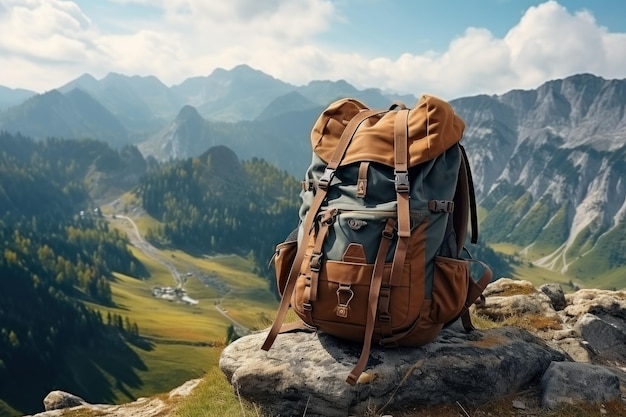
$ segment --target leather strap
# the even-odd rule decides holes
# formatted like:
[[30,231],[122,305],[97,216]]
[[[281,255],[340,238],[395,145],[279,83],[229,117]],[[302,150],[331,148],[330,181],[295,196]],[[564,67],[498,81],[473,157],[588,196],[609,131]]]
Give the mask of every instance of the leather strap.
[[272,326],[269,331],[265,341],[261,348],[266,351],[270,349],[278,334],[286,316],[292,295],[295,288],[296,280],[298,274],[305,256],[306,246],[302,244],[309,235],[315,217],[325,198],[336,169],[339,165],[351,141],[359,126],[368,118],[385,112],[365,110],[360,112],[351,119],[345,129],[324,174],[320,180],[318,186],[315,196],[303,223],[303,241],[298,243],[298,248],[290,271],[276,316]]
[[384,230],[382,233],[382,237],[376,257],[372,277],[368,299],[368,305],[364,338],[364,342],[361,354],[357,363],[345,381],[352,385],[355,385],[359,377],[364,370],[368,362],[377,310],[380,290],[383,278],[386,255],[393,237],[393,231],[396,223],[395,219],[388,219]]
[[410,235],[410,218],[409,195],[410,188],[408,172],[408,123],[409,109],[404,109],[397,112],[394,125],[395,180],[397,203],[398,229],[398,240],[393,260],[390,282],[391,285],[399,282],[408,248],[408,242]]
[[329,228],[334,222],[337,211],[336,209],[331,209],[321,214],[320,225],[311,256],[310,263],[311,280],[310,285],[309,301],[317,301],[317,293],[319,277],[322,264],[323,251],[322,251],[324,242],[328,234]]

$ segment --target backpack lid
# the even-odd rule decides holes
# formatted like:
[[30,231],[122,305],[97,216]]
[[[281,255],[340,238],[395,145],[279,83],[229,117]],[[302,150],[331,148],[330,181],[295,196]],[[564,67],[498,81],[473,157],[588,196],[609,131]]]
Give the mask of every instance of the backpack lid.
[[[434,158],[461,140],[466,125],[446,101],[430,95],[422,95],[415,107],[410,111],[408,119],[408,140],[409,166],[414,166]],[[341,163],[343,165],[359,161],[379,162],[394,168],[394,129],[395,111],[389,110],[369,118],[359,126]],[[328,163],[348,123],[357,113],[370,109],[358,100],[351,98],[346,98],[334,102],[319,116],[311,132],[311,141],[313,150],[324,162]]]

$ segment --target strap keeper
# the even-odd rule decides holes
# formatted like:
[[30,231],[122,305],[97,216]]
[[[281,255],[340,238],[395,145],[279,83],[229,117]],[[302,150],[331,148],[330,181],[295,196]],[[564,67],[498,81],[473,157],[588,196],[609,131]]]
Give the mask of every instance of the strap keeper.
[[399,171],[395,170],[394,172],[395,180],[394,178],[395,185],[395,189],[397,193],[408,193],[410,190],[409,176],[407,171]]
[[380,323],[390,323],[391,321],[391,316],[389,313],[385,312],[383,313],[381,313],[378,315],[378,319]]
[[428,209],[432,212],[447,212],[449,213],[454,211],[454,203],[453,201],[443,200],[430,200],[428,203]]
[[391,287],[388,285],[382,284],[381,286],[379,298],[386,297],[390,297],[391,291]]

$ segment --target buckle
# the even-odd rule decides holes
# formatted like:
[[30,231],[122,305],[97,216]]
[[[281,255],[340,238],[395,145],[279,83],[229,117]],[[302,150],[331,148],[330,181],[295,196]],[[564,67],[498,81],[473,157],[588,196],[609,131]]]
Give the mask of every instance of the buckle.
[[449,213],[454,211],[454,203],[453,201],[443,200],[432,200],[428,202],[428,207],[430,211],[435,212],[447,212]]
[[394,171],[394,175],[395,189],[397,193],[408,193],[410,189],[409,175],[407,171]]
[[326,168],[323,175],[322,176],[319,180],[318,184],[318,188],[319,188],[325,191],[327,190],[335,174],[335,170],[334,169]]
[[321,263],[322,253],[312,253],[311,255],[310,266],[310,270],[313,272],[319,272],[321,268]]

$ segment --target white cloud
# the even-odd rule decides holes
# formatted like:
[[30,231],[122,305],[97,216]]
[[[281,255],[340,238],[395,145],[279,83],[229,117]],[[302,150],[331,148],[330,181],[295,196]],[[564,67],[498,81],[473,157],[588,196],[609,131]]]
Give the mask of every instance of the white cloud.
[[610,78],[624,78],[626,74],[626,34],[609,33],[604,27],[599,26],[590,13],[583,11],[572,14],[555,1],[549,1],[538,6],[529,8],[516,26],[512,28],[502,39],[496,38],[485,28],[468,28],[462,36],[452,41],[444,53],[433,52],[421,55],[405,54],[395,60],[382,57],[370,61],[368,67],[369,78],[361,71],[344,75],[347,79],[356,80],[361,84],[417,93],[430,92],[450,99],[462,96],[484,93],[503,93],[514,88],[535,88],[547,80],[561,78],[577,73],[587,72]]
[[[42,90],[58,86],[86,72],[100,78],[110,72],[156,76],[169,85],[179,83],[188,77],[208,74],[217,67],[228,68],[245,63],[293,84],[304,84],[313,79],[345,79],[361,88],[371,87],[416,93],[429,92],[449,99],[478,93],[502,93],[514,88],[534,88],[549,79],[560,78],[576,73],[589,72],[609,78],[624,78],[626,66],[626,33],[611,33],[596,22],[590,12],[578,11],[573,14],[553,0],[528,9],[517,24],[501,39],[484,28],[469,28],[449,44],[447,50],[416,54],[410,50],[396,58],[384,56],[367,56],[368,50],[345,53],[317,42],[317,36],[332,29],[332,25],[351,18],[339,15],[331,0],[279,0],[272,2],[253,0],[208,1],[204,0],[115,0],[114,10],[123,10],[132,6],[151,8],[149,17],[135,14],[120,16],[88,16],[75,2],[58,0],[0,0],[0,84]],[[97,24],[104,21],[117,21],[117,33]],[[413,39],[406,39],[407,47],[415,43]]]

